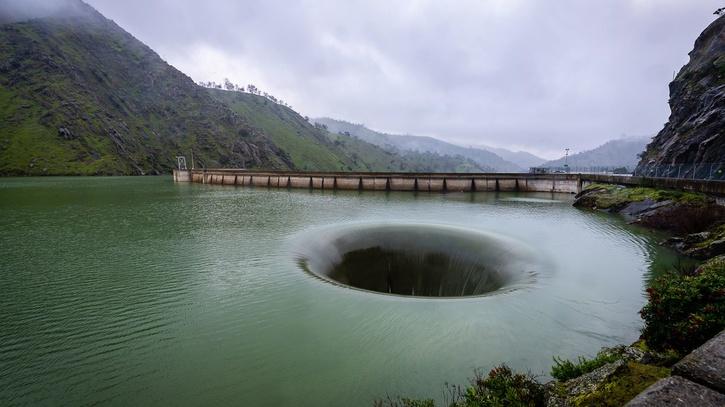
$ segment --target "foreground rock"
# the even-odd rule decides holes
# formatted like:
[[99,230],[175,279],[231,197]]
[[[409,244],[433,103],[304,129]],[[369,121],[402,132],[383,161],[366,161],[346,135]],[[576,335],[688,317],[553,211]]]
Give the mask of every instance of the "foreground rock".
[[725,394],[725,330],[687,356],[673,366],[673,374],[678,375],[711,388]]
[[725,224],[723,224],[703,232],[689,234],[683,237],[673,237],[666,240],[664,244],[675,249],[688,256],[699,259],[706,259],[725,254]]
[[601,406],[621,406],[661,378],[669,376],[670,370],[663,366],[673,362],[669,355],[663,354],[642,349],[636,345],[630,346],[618,346],[611,348],[603,348],[599,355],[612,355],[619,358],[613,362],[608,363],[588,373],[564,382],[554,381],[545,384],[548,396],[546,405],[550,407]]
[[674,376],[659,381],[650,387],[626,404],[627,407],[648,407],[671,406],[679,406],[688,407],[692,406],[705,407],[720,407],[725,405],[725,396],[706,387],[689,381],[680,377]]

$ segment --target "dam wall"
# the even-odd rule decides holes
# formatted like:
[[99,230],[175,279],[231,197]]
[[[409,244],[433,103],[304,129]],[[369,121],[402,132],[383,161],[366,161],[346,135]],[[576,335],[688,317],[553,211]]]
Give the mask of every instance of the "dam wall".
[[707,193],[712,195],[725,196],[725,181],[685,179],[636,177],[627,175],[577,174],[484,173],[392,173],[370,172],[315,172],[267,171],[232,169],[210,169],[173,170],[174,182],[191,182],[205,184],[232,185],[272,188],[295,188],[333,190],[367,190],[390,191],[447,192],[501,191],[577,193],[585,186],[592,183],[601,183],[660,188]]
[[209,184],[280,188],[295,188],[333,190],[419,191],[428,192],[518,191],[576,193],[581,189],[580,177],[570,174],[549,174],[449,173],[378,173],[374,172],[356,173],[263,171],[223,169],[209,169],[205,170],[173,170],[174,182],[189,182]]

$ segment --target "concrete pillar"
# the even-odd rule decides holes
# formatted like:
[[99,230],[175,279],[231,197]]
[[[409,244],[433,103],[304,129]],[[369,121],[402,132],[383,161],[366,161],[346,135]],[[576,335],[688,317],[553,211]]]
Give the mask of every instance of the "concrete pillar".
[[445,180],[446,190],[452,192],[470,192],[473,187],[473,179],[466,179],[446,178]]
[[389,189],[395,191],[414,191],[415,189],[416,182],[415,178],[390,177],[389,182]]
[[366,178],[362,178],[362,190],[386,190],[388,185],[388,178],[376,177],[368,177],[370,178],[364,177]]
[[311,186],[311,177],[295,176],[290,176],[289,179],[289,187],[294,188],[310,188]]
[[343,190],[356,190],[360,189],[360,177],[336,177],[336,188]]

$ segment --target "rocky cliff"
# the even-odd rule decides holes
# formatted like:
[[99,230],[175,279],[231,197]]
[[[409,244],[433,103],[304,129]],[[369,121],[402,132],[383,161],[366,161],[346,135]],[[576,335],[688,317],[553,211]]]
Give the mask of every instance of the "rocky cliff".
[[[690,59],[669,85],[671,114],[667,123],[647,147],[638,166],[637,171],[645,174],[653,165],[695,163],[697,164],[725,162],[725,16],[721,16],[706,28],[695,42],[694,49],[689,53]],[[691,174],[695,167],[683,166],[682,170]],[[677,171],[674,165],[670,171]],[[663,174],[661,167],[659,174]]]

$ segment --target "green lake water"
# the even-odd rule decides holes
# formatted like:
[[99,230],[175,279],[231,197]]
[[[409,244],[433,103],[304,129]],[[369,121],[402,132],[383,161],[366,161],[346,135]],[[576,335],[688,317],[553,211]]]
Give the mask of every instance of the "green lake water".
[[[661,238],[608,215],[573,208],[571,195],[540,193],[498,193],[448,194],[283,190],[173,183],[170,177],[116,177],[107,178],[0,178],[0,405],[130,405],[369,406],[375,398],[398,395],[441,398],[445,382],[464,384],[477,368],[486,370],[501,362],[538,374],[545,381],[553,356],[593,355],[602,346],[635,341],[642,323],[637,314],[644,302],[644,291],[648,278],[679,259],[655,244]],[[518,290],[480,297],[456,298],[414,298],[365,292],[336,285],[301,270],[297,260],[299,248],[322,242],[333,229],[368,224],[434,224],[496,235],[532,249],[543,266],[534,279]]]

